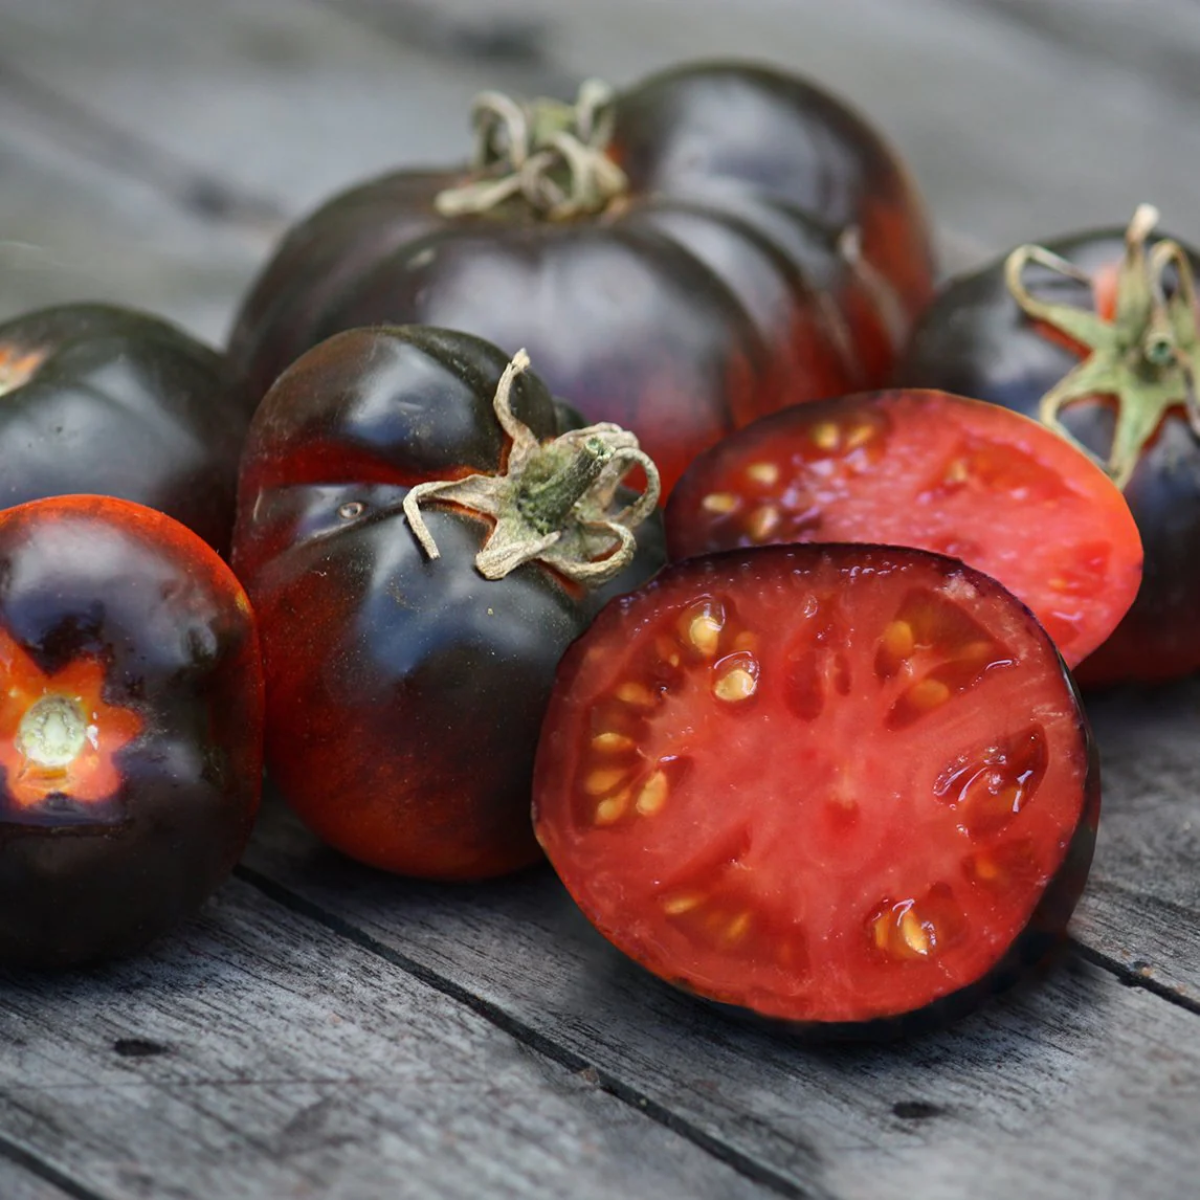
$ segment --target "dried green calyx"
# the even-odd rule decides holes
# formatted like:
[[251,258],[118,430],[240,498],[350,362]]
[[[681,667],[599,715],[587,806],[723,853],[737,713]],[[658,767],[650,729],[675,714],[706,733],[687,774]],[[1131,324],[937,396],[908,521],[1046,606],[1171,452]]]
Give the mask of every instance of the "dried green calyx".
[[1039,400],[1039,419],[1091,457],[1096,457],[1064,428],[1059,414],[1073,401],[1096,396],[1113,396],[1118,408],[1110,453],[1101,464],[1118,486],[1124,489],[1144,449],[1170,408],[1182,407],[1194,432],[1200,437],[1200,399],[1197,395],[1197,373],[1200,368],[1200,314],[1189,254],[1176,242],[1165,238],[1147,247],[1159,215],[1152,206],[1141,205],[1136,212],[1125,234],[1125,253],[1118,276],[1115,310],[1111,320],[1090,309],[1044,302],[1031,295],[1022,278],[1028,263],[1034,263],[1077,281],[1092,283],[1091,277],[1066,260],[1041,247],[1025,244],[1012,252],[1005,263],[1007,288],[1026,315],[1059,331],[1087,352],[1082,361]]
[[498,92],[485,92],[476,98],[472,113],[476,137],[471,181],[443,191],[434,200],[439,214],[449,217],[488,212],[517,197],[536,215],[549,219],[564,219],[602,211],[610,202],[627,191],[628,183],[623,171],[606,153],[615,123],[614,94],[608,85],[593,79],[582,84],[574,104],[543,98],[521,103]]
[[[636,436],[611,422],[569,431],[543,443],[510,411],[513,380],[529,366],[529,358],[523,349],[516,354],[500,378],[493,401],[494,412],[510,443],[504,475],[475,474],[455,480],[425,482],[410,489],[402,507],[415,536],[430,559],[439,558],[439,551],[420,512],[423,502],[446,502],[492,519],[495,524],[474,562],[487,579],[500,579],[524,562],[539,561],[574,581],[596,586],[615,576],[631,561],[637,548],[633,529],[655,510],[661,490],[655,463],[639,448]],[[644,470],[646,486],[632,503],[618,508],[616,495],[623,478],[637,466]]]

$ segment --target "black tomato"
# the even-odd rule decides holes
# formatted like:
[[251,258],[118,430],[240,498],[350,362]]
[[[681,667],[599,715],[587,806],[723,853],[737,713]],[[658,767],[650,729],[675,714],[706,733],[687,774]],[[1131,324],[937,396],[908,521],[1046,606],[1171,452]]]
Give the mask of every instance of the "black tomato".
[[98,304],[73,304],[26,314],[0,325],[0,499],[6,506],[57,494],[91,493],[117,496],[153,507],[181,521],[222,553],[228,550],[234,516],[238,459],[252,408],[224,357],[171,324],[149,314]]
[[1200,554],[1200,402],[1196,399],[1200,359],[1200,311],[1193,282],[1200,255],[1173,239],[1152,237],[1157,213],[1143,206],[1128,228],[1083,233],[1024,247],[950,282],[927,311],[897,372],[898,384],[942,388],[1012,408],[1049,424],[1103,463],[1125,494],[1144,547],[1144,579],[1131,609],[1109,639],[1077,668],[1077,676],[1084,685],[1163,680],[1200,670]]
[[[267,773],[302,819],[325,841],[360,861],[400,873],[448,879],[481,878],[516,869],[539,857],[529,817],[530,778],[537,735],[558,659],[595,614],[604,594],[593,591],[634,554],[632,527],[649,513],[658,548],[626,568],[624,587],[658,567],[663,555],[654,470],[628,433],[607,425],[561,431],[574,422],[517,354],[512,362],[496,347],[464,334],[425,328],[347,330],[307,352],[277,380],[253,420],[244,459],[233,560],[262,619],[267,693]],[[633,466],[649,474],[651,489],[637,496],[620,489],[620,478]]]
[[382,322],[427,324],[470,331],[501,346],[526,347],[551,390],[567,397],[591,420],[611,420],[633,431],[658,465],[666,492],[692,455],[755,416],[797,401],[883,383],[913,319],[933,291],[931,240],[920,201],[904,167],[868,124],[812,84],[764,67],[713,61],[669,70],[619,94],[589,83],[574,106],[545,100],[523,105],[489,92],[477,108],[478,147],[473,168],[390,174],[334,198],[289,232],[241,308],[230,351],[257,396],[303,350],[339,330]]
[[817,1035],[871,1036],[913,1031],[959,1015],[1016,979],[1057,945],[1087,878],[1101,799],[1095,751],[1073,682],[1048,636],[1026,608],[995,581],[956,560],[918,549],[829,543],[730,551],[670,564],[651,582],[609,605],[563,658],[539,745],[534,784],[535,828],[548,857],[584,914],[616,946],[660,978],[713,1001]]
[[111,497],[65,496],[37,500],[0,513],[0,963],[42,967],[79,965],[135,950],[195,910],[229,873],[249,836],[261,789],[263,689],[256,625],[246,595],[230,569],[197,535],[158,511]]

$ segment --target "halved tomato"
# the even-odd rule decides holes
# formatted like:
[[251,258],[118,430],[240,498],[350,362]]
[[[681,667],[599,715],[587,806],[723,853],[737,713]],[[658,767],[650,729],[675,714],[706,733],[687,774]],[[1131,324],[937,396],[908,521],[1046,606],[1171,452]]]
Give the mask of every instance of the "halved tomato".
[[788,408],[736,431],[694,461],[670,497],[666,514],[669,551],[676,558],[735,547],[788,542],[865,542],[909,545],[957,557],[995,577],[1030,606],[1072,667],[1106,639],[1135,600],[1142,574],[1142,545],[1134,518],[1120,491],[1097,464],[1039,423],[1001,407],[936,391],[896,390],[855,395]]
[[549,858],[584,913],[615,945],[656,975],[704,997],[827,1034],[901,1032],[960,1014],[1043,958],[1059,938],[1086,880],[1098,817],[1099,783],[1094,750],[1074,685],[1047,635],[1022,604],[992,579],[950,558],[910,548],[842,545],[760,547],[673,563],[640,590],[609,604],[563,659],[539,746],[534,785],[535,831]]

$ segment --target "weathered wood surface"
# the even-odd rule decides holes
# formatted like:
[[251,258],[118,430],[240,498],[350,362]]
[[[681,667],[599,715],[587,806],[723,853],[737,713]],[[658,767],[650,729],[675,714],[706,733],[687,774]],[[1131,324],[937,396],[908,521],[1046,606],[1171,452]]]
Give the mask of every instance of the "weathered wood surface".
[[[734,1023],[642,976],[592,934],[546,869],[488,886],[449,890],[381,877],[323,852],[278,806],[270,807],[238,875],[195,922],[141,960],[66,979],[0,976],[0,1196],[7,1200],[150,1197],[650,1195],[888,1197],[1184,1197],[1195,1193],[1200,1144],[1200,686],[1192,682],[1149,694],[1119,693],[1088,700],[1104,757],[1105,807],[1093,878],[1072,927],[1073,949],[1049,977],[939,1036],[888,1048],[815,1050]],[[730,53],[769,58],[822,80],[868,113],[907,157],[959,256],[1086,224],[1122,222],[1140,199],[1156,201],[1173,231],[1200,241],[1200,129],[1194,120],[1200,28],[1189,0],[750,0],[505,0],[0,0],[0,317],[50,302],[97,297],[145,306],[220,340],[240,294],[285,223],[340,186],[403,162],[436,162],[466,153],[466,106],[481,86],[563,94],[589,73],[624,83],[677,58]]]

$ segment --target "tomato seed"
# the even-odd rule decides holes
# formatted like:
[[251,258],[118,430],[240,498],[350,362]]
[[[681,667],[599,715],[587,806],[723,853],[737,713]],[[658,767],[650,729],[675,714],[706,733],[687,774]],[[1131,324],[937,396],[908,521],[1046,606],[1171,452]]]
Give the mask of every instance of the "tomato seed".
[[747,666],[739,662],[720,674],[713,683],[713,694],[719,699],[726,702],[735,703],[749,699],[755,692],[757,688],[756,672],[752,672]]
[[885,628],[882,639],[882,646],[890,656],[899,659],[908,658],[913,652],[915,648],[915,637],[913,628],[907,620],[897,619],[890,622]]
[[691,911],[703,903],[705,897],[699,893],[683,893],[665,898],[662,902],[663,911],[669,916],[679,916]]
[[658,699],[657,695],[644,685],[634,681],[626,681],[618,686],[615,690],[614,695],[625,704],[637,708],[649,709],[656,706]]
[[819,422],[810,429],[809,435],[814,444],[824,451],[831,452],[838,448],[841,438],[841,431],[835,422]]
[[638,813],[644,816],[653,815],[660,811],[668,798],[669,788],[668,781],[665,773],[661,769],[654,772],[643,785],[638,794],[635,806]]
[[768,540],[780,526],[780,511],[772,505],[762,505],[753,511],[745,520],[745,529],[747,534],[752,541],[761,542]]
[[623,768],[599,768],[587,775],[584,781],[584,791],[590,796],[601,796],[606,794],[623,782],[627,778],[628,770]]
[[701,501],[701,506],[705,511],[719,515],[729,514],[736,510],[739,504],[738,497],[732,493],[725,492],[707,494]]
[[595,825],[610,825],[616,823],[625,813],[628,807],[631,794],[628,788],[601,801],[596,807],[594,815]]
[[593,748],[602,753],[622,753],[634,748],[636,744],[633,739],[623,734],[609,731],[594,736],[591,743]]
[[751,481],[764,486],[773,486],[778,482],[781,473],[778,465],[768,461],[760,461],[748,465],[745,474]]

